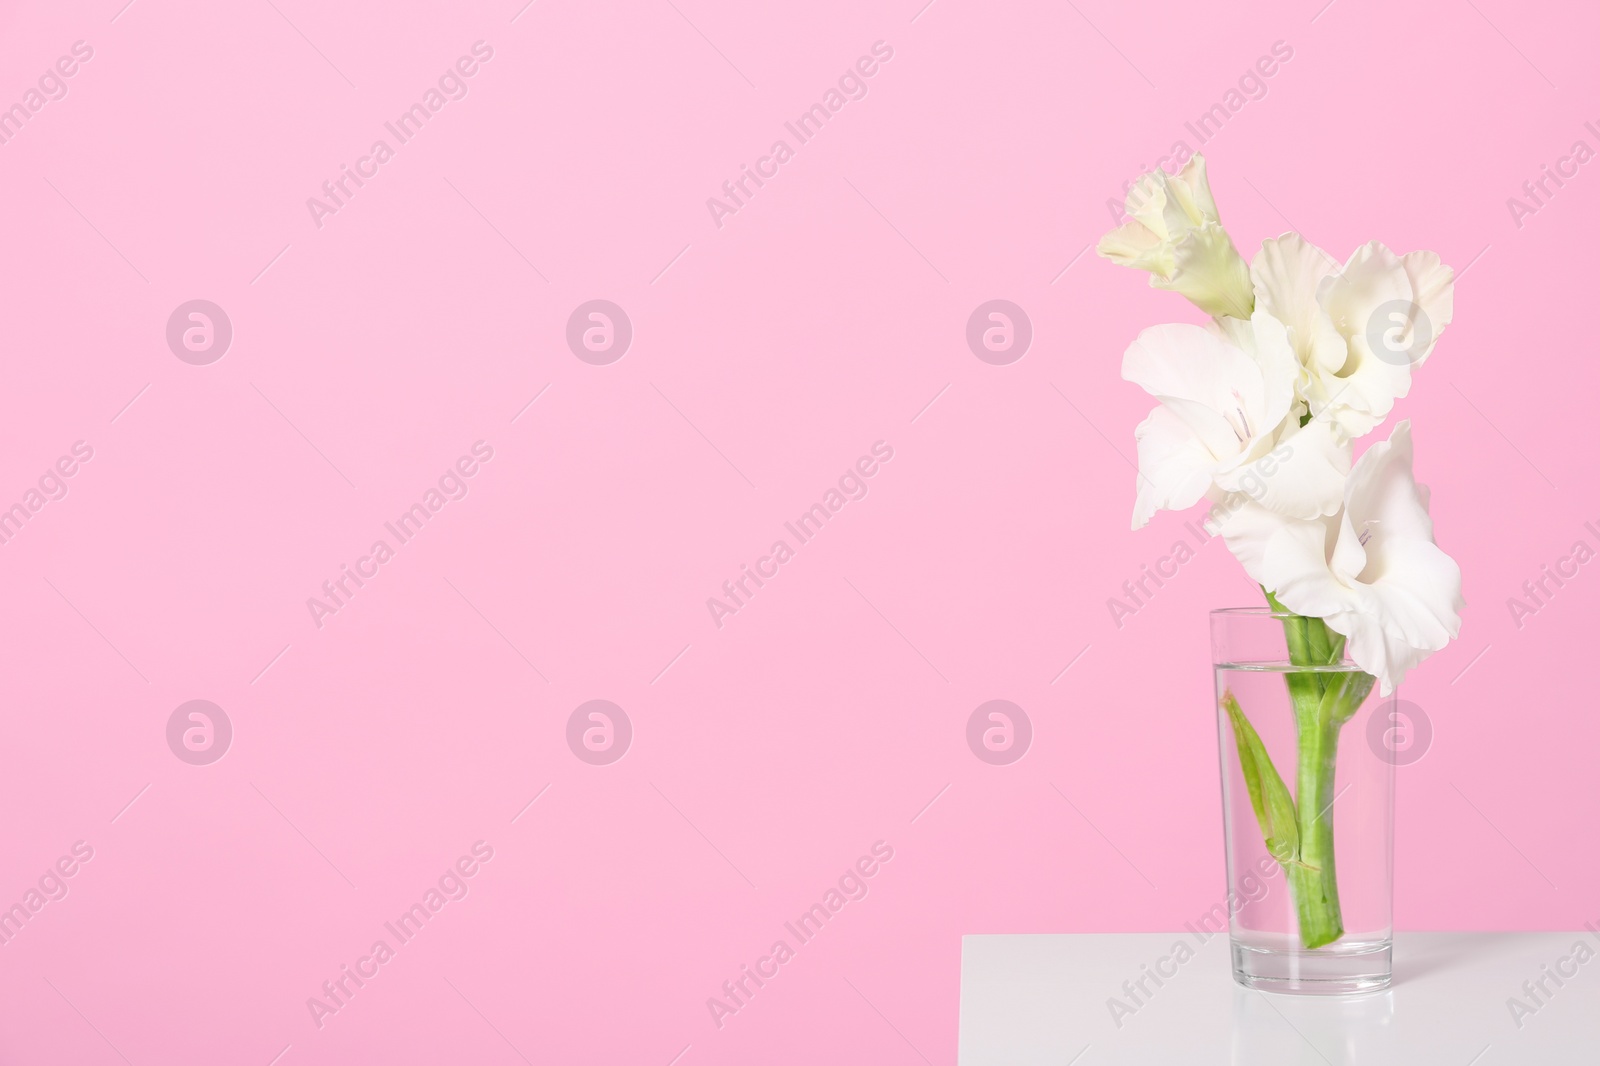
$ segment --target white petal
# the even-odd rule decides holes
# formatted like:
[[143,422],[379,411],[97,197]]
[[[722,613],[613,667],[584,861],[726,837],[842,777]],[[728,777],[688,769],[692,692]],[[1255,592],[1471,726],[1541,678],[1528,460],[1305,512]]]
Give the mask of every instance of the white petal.
[[[1354,664],[1379,679],[1381,695],[1389,695],[1403,680],[1406,674],[1436,651],[1444,647],[1459,631],[1459,618],[1452,612],[1448,619],[1440,617],[1436,606],[1418,597],[1413,590],[1395,584],[1383,583],[1355,586],[1356,601],[1351,607],[1325,616],[1326,625],[1347,637],[1347,650]],[[1436,579],[1460,578],[1452,560],[1437,548],[1433,548]]]
[[1159,171],[1159,177],[1164,195],[1162,211],[1162,223],[1169,238],[1175,240],[1183,234],[1201,225],[1206,221],[1196,206],[1188,186],[1184,181]]
[[1184,425],[1204,449],[1214,470],[1222,464],[1232,464],[1249,455],[1245,450],[1249,445],[1249,441],[1241,441],[1227,418],[1212,407],[1197,401],[1168,397],[1162,403],[1162,408]]
[[1097,245],[1097,254],[1119,265],[1146,270],[1165,275],[1171,273],[1175,265],[1170,249],[1162,239],[1141,222],[1134,220],[1105,235]]
[[1164,406],[1157,406],[1135,432],[1139,472],[1137,494],[1132,523],[1134,529],[1142,528],[1157,510],[1183,510],[1198,502],[1210,486],[1216,459],[1185,423]]
[[1188,194],[1188,204],[1192,209],[1191,214],[1197,224],[1203,221],[1220,223],[1219,213],[1210,189],[1203,155],[1196,154],[1183,166],[1176,178]]
[[1243,448],[1243,442],[1276,427],[1250,424],[1250,418],[1265,409],[1264,385],[1260,368],[1247,354],[1201,327],[1183,324],[1166,324],[1145,329],[1125,352],[1121,375],[1171,407],[1209,447],[1217,458],[1237,455]]
[[1340,269],[1337,259],[1295,233],[1265,241],[1250,268],[1258,310],[1265,310],[1287,326],[1297,355],[1303,364],[1321,373],[1335,373],[1345,364],[1347,356],[1346,344],[1316,298],[1321,281]]
[[1242,492],[1267,509],[1292,518],[1311,519],[1337,514],[1342,504],[1346,480],[1351,468],[1351,448],[1339,432],[1325,420],[1314,420],[1303,426],[1287,425],[1272,451],[1246,464],[1237,464],[1218,473],[1216,481],[1225,490]]
[[1262,406],[1251,414],[1251,422],[1258,427],[1277,427],[1287,416],[1294,401],[1294,391],[1298,373],[1296,360],[1285,325],[1265,311],[1259,309],[1248,319],[1229,317],[1215,320],[1207,327],[1249,356],[1259,369],[1262,377]]
[[[1409,329],[1415,305],[1410,281],[1402,262],[1380,243],[1372,242],[1355,251],[1342,273],[1324,280],[1319,290],[1319,301],[1346,342],[1350,351],[1346,365],[1326,384],[1330,392],[1326,400],[1335,406],[1334,420],[1346,431],[1356,435],[1368,431],[1389,414],[1395,400],[1409,392],[1411,357]],[[1338,411],[1346,407],[1351,413],[1348,417]]]
[[[1349,638],[1350,655],[1357,664],[1380,679],[1384,695],[1400,683],[1406,672],[1458,635],[1462,607],[1460,568],[1435,542],[1424,495],[1413,479],[1410,422],[1401,422],[1388,440],[1374,445],[1359,459],[1350,476],[1341,542],[1350,536],[1363,541],[1364,562],[1353,586],[1360,597],[1350,610],[1326,618],[1329,625]],[[1335,549],[1335,570],[1347,569],[1356,563],[1343,542]]]
[[1127,194],[1125,201],[1126,212],[1131,218],[1147,227],[1162,241],[1168,240],[1172,235],[1166,224],[1168,178],[1165,172],[1159,168],[1154,171],[1141,175]]
[[1303,520],[1284,517],[1242,497],[1235,497],[1212,510],[1212,524],[1252,579],[1274,594],[1285,607],[1298,614],[1319,617],[1345,609],[1352,599],[1350,591],[1337,583],[1328,570],[1326,556],[1332,521],[1325,519]]
[[[1392,401],[1383,402],[1366,399],[1368,393],[1337,378],[1329,379],[1334,387],[1311,402],[1312,409],[1318,413],[1318,417],[1328,421],[1348,440],[1363,436],[1383,422],[1392,408]],[[1383,414],[1375,414],[1351,403],[1365,406],[1375,404],[1383,408]]]
[[1345,492],[1347,516],[1356,536],[1367,534],[1365,539],[1373,546],[1367,554],[1380,558],[1383,545],[1408,541],[1433,541],[1432,521],[1420,496],[1412,473],[1413,455],[1410,420],[1403,420],[1394,427],[1389,440],[1375,443],[1368,448],[1351,470]]
[[1356,249],[1342,270],[1325,280],[1319,289],[1319,300],[1341,333],[1347,337],[1366,334],[1370,319],[1381,306],[1394,301],[1409,302],[1412,296],[1410,280],[1400,259],[1382,244],[1375,241]]
[[1401,260],[1413,290],[1413,298],[1417,306],[1412,327],[1412,369],[1422,364],[1453,317],[1453,269],[1443,264],[1437,253],[1425,251],[1407,253]]
[[1365,550],[1364,529],[1353,526],[1347,510],[1338,516],[1337,533],[1329,559],[1329,567],[1337,580],[1348,586],[1356,585],[1367,565],[1368,558]]

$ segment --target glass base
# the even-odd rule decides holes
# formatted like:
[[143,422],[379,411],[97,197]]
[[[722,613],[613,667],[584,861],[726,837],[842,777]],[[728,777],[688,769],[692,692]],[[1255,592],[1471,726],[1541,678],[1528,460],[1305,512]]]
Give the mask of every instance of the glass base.
[[1392,941],[1341,942],[1333,947],[1313,950],[1277,948],[1246,944],[1233,939],[1231,946],[1234,979],[1243,986],[1269,992],[1303,995],[1344,995],[1380,991],[1390,987],[1392,979]]

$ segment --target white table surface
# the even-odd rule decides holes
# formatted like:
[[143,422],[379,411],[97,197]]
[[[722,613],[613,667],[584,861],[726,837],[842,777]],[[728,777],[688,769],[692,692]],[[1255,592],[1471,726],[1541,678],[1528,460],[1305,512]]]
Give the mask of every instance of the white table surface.
[[[1226,935],[1217,935],[1201,946],[1190,933],[969,935],[963,938],[958,1062],[964,1066],[1102,1066],[1106,1064],[1332,1066],[1501,1066],[1512,1064],[1600,1066],[1600,935],[1579,933],[1397,933],[1392,989],[1353,998],[1290,996],[1243,989],[1232,980]],[[1185,939],[1197,953],[1159,988],[1146,979],[1151,994],[1135,1012],[1115,1022],[1107,1002],[1114,996],[1132,1006],[1122,985],[1171,952],[1176,941]],[[1518,1028],[1507,1002],[1513,996],[1534,1007],[1521,985],[1543,977],[1551,994]],[[1559,988],[1547,976],[1565,956],[1564,969],[1578,971]],[[1580,965],[1572,952],[1581,940],[1595,956]]]

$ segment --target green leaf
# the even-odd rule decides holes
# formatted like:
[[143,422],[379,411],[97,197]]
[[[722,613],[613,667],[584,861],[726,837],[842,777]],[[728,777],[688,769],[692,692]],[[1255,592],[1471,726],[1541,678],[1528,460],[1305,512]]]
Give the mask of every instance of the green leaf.
[[1297,817],[1294,802],[1283,780],[1274,767],[1263,743],[1243,712],[1233,694],[1229,691],[1224,693],[1221,703],[1229,717],[1237,747],[1242,776],[1268,852],[1281,864],[1298,863],[1299,839]]

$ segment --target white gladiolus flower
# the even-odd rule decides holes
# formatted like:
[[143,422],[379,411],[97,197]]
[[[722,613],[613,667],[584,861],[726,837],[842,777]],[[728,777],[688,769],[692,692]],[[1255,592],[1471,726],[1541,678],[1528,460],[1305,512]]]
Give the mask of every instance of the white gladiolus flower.
[[1345,486],[1342,512],[1326,518],[1310,520],[1288,518],[1255,504],[1246,504],[1221,519],[1217,528],[1247,572],[1294,614],[1322,619],[1330,629],[1345,636],[1350,657],[1359,668],[1379,679],[1382,695],[1389,695],[1409,671],[1458,634],[1463,603],[1459,565],[1435,545],[1426,489],[1413,480],[1410,422],[1399,423],[1388,441],[1372,445],[1356,463]]
[[1116,263],[1151,272],[1150,286],[1178,291],[1211,316],[1249,318],[1254,299],[1248,267],[1222,226],[1207,181],[1203,156],[1195,155],[1175,177],[1159,169],[1142,176],[1128,193],[1126,206],[1130,221],[1100,240],[1096,253]]
[[1360,247],[1342,268],[1332,256],[1293,233],[1265,242],[1251,267],[1257,305],[1287,324],[1300,366],[1296,392],[1319,417],[1327,417],[1345,436],[1361,436],[1376,427],[1409,390],[1412,370],[1426,359],[1453,315],[1453,272],[1432,252],[1415,252],[1398,257],[1377,241]]
[[1297,364],[1285,326],[1262,310],[1249,319],[1224,319],[1207,328],[1189,325],[1162,325],[1145,330],[1124,355],[1123,375],[1161,402],[1136,431],[1140,475],[1132,527],[1141,528],[1157,510],[1188,508],[1206,497],[1245,495],[1269,509],[1295,518],[1315,518],[1337,512],[1350,462],[1349,451],[1325,420],[1300,425],[1303,406],[1294,399]]
[[1351,440],[1378,426],[1409,391],[1412,369],[1424,362],[1453,315],[1453,272],[1431,251],[1398,256],[1376,241],[1360,247],[1343,266],[1294,232],[1266,242],[1247,270],[1221,226],[1198,155],[1176,178],[1159,171],[1142,178],[1127,200],[1131,221],[1099,242],[1101,256],[1152,272],[1151,285],[1178,290],[1213,316],[1208,326],[1164,325],[1145,330],[1123,356],[1123,376],[1155,397],[1159,404],[1135,431],[1140,472],[1132,526],[1143,527],[1156,511],[1213,502],[1208,522],[1259,586],[1283,629],[1284,683],[1296,726],[1293,794],[1228,679],[1245,665],[1219,662],[1220,705],[1238,755],[1231,765],[1224,740],[1224,774],[1242,781],[1268,852],[1286,870],[1300,946],[1309,951],[1334,943],[1346,934],[1335,875],[1332,819],[1339,734],[1376,688],[1388,698],[1411,670],[1458,635],[1463,608],[1460,567],[1435,544],[1427,490],[1413,479],[1410,422],[1400,422],[1387,441],[1375,443],[1351,466]]

